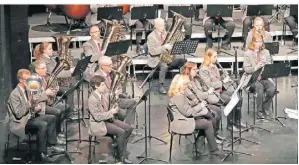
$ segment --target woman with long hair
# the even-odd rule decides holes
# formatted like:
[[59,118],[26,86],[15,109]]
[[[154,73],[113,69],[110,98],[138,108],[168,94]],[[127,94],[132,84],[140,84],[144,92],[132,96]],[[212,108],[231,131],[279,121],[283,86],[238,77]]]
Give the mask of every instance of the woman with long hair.
[[[252,39],[249,45],[249,49],[244,53],[244,57],[243,68],[246,74],[251,74],[254,72],[267,64],[271,64],[272,60],[269,51],[266,49],[264,49],[263,36],[260,34],[255,34]],[[258,116],[260,119],[269,117],[269,108],[276,91],[272,79],[270,79],[262,80],[260,76],[259,76],[257,81],[251,86],[251,89],[255,90],[258,95],[256,100]],[[266,92],[266,96],[263,100],[264,94],[264,92]]]
[[219,131],[221,118],[222,114],[220,106],[212,105],[218,102],[219,102],[219,98],[213,93],[214,89],[213,88],[205,89],[204,85],[202,81],[203,80],[199,80],[197,75],[199,70],[197,67],[196,63],[192,62],[187,62],[183,67],[183,69],[182,74],[190,76],[189,77],[190,81],[187,88],[185,90],[185,95],[190,99],[189,101],[194,105],[190,105],[193,106],[198,104],[201,102],[205,102],[209,103],[207,105],[210,110],[210,113],[209,113],[205,116],[204,117],[212,121],[215,132],[215,137],[219,140],[224,140],[225,138],[220,136],[218,131]]
[[263,37],[264,42],[272,42],[273,40],[270,32],[266,31],[265,28],[264,22],[263,18],[259,17],[256,17],[253,21],[253,28],[249,31],[244,44],[245,46],[245,50],[247,50],[250,43],[252,39],[253,35],[255,35],[257,33],[261,34]]
[[[217,52],[211,49],[208,49],[205,54],[203,58],[203,61],[200,67],[199,72],[199,76],[203,81],[208,88],[213,88],[217,94],[221,99],[224,103],[222,104],[226,105],[228,104],[234,92],[234,87],[233,83],[231,79],[227,74],[225,78],[221,76],[218,68],[216,64],[217,62]],[[240,100],[229,115],[227,117],[227,129],[231,130],[233,127],[232,131],[238,131],[237,127],[246,127],[246,125],[241,122],[241,117],[242,99],[238,99]],[[233,120],[233,113],[235,113],[235,117]],[[238,124],[241,123],[240,125]]]
[[[191,106],[190,101],[185,94],[185,90],[188,86],[190,80],[188,75],[181,74],[177,74],[172,81],[168,93],[170,100],[169,105],[174,115],[174,119],[171,126],[172,131],[179,133],[192,133],[196,129],[204,132],[207,139],[210,150],[210,155],[220,156],[224,156],[223,152],[218,149],[214,134],[213,122],[203,117],[209,113],[206,107],[206,102],[201,102],[195,105]],[[201,143],[197,141],[197,149],[201,149]]]

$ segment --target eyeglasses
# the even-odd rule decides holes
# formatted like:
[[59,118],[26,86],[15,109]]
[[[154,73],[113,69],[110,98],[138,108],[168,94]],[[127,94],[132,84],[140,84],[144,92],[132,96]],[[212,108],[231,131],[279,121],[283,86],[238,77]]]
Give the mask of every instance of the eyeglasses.
[[95,31],[93,32],[89,32],[92,33],[96,33],[101,31]]
[[47,68],[45,67],[41,68],[36,68],[38,69],[42,69],[43,70]]
[[114,65],[110,64],[106,64],[108,65],[104,65],[102,66],[107,66],[112,67]]

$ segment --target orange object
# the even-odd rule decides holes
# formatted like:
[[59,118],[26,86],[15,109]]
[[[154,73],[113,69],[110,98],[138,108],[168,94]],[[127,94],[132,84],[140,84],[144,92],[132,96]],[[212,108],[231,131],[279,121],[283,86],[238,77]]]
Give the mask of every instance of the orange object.
[[123,8],[123,14],[126,14],[130,9],[130,5],[124,4],[119,4],[116,6],[122,6]]
[[63,5],[63,9],[62,9],[64,14],[68,17],[72,19],[78,20],[79,19],[84,19],[89,12],[90,10],[90,5]]

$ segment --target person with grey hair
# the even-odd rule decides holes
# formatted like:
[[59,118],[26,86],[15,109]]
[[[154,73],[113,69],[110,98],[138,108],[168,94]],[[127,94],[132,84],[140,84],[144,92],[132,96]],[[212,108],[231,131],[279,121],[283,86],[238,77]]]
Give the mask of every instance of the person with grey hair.
[[[131,98],[125,93],[123,93],[121,88],[119,88],[115,91],[116,97],[117,95],[119,99],[118,100],[119,107],[120,109],[117,115],[118,118],[126,123],[130,125],[133,125],[135,122],[135,117],[136,113],[135,109],[136,101],[132,98]],[[98,61],[99,67],[95,73],[94,76],[100,75],[101,76],[105,78],[105,82],[107,89],[105,95],[107,98],[111,91],[112,79],[111,80],[112,69],[112,60],[110,57],[106,56],[103,56],[99,58],[99,63]]]
[[148,41],[147,42],[149,54],[148,59],[148,66],[152,68],[154,68],[158,66],[160,68],[159,75],[159,84],[160,82],[159,92],[166,95],[166,91],[163,85],[164,85],[165,80],[168,69],[181,68],[179,67],[183,66],[186,61],[185,59],[175,57],[171,63],[169,64],[160,61],[160,56],[162,53],[166,53],[171,51],[173,45],[169,44],[169,43],[162,45],[167,35],[167,33],[165,29],[165,23],[164,19],[160,18],[156,18],[154,21],[154,31],[150,33],[148,37]]

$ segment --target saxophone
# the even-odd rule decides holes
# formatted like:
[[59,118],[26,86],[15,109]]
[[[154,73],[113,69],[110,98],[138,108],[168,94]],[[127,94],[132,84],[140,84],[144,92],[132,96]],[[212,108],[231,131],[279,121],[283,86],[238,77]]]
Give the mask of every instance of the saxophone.
[[[175,42],[182,41],[184,38],[184,25],[183,27],[184,22],[186,19],[187,18],[183,16],[178,13],[172,11],[173,13],[173,19],[172,24],[164,41],[162,45],[168,44],[172,44],[172,46]],[[161,54],[160,56],[160,60],[163,62],[168,64],[172,62],[173,60],[173,55],[169,54],[171,53],[171,51],[167,51],[167,52]]]
[[[61,71],[65,70],[69,70],[71,66],[72,62],[72,57],[70,54],[69,48],[70,42],[73,37],[69,36],[64,36],[60,35],[62,36],[55,36],[56,42],[57,40],[58,56],[59,59],[54,69],[51,74],[47,77],[46,78],[47,83],[46,87],[45,91],[46,90],[49,88],[53,90],[58,92],[59,86],[60,86],[64,83],[66,84],[70,84],[71,77],[69,78],[57,78],[57,76]],[[47,104],[48,105],[52,105],[56,97],[56,95],[52,97],[48,97]]]

